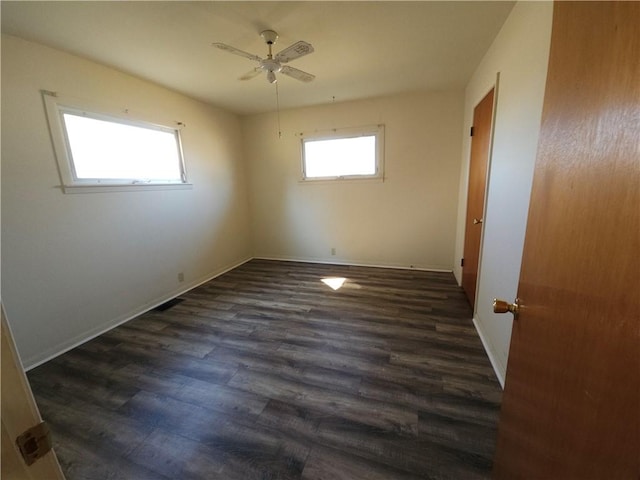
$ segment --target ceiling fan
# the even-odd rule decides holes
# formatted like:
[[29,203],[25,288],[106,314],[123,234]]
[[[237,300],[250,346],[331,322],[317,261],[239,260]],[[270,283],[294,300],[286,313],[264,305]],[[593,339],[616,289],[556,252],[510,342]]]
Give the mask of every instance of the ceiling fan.
[[313,52],[314,50],[311,44],[303,41],[299,41],[291,45],[278,53],[274,56],[272,53],[272,46],[278,38],[278,34],[272,30],[264,30],[260,35],[268,46],[268,57],[264,59],[258,56],[241,50],[223,43],[213,43],[212,45],[220,49],[258,62],[259,65],[241,77],[240,80],[248,80],[253,78],[263,72],[266,72],[267,80],[272,84],[277,82],[276,73],[280,73],[304,82],[311,82],[316,76],[284,64]]

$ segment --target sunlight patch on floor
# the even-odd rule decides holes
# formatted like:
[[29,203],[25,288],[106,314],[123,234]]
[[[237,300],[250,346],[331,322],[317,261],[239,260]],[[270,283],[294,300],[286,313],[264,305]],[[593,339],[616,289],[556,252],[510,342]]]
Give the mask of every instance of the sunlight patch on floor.
[[347,279],[343,277],[328,277],[320,280],[334,290],[337,290],[342,287],[344,283]]

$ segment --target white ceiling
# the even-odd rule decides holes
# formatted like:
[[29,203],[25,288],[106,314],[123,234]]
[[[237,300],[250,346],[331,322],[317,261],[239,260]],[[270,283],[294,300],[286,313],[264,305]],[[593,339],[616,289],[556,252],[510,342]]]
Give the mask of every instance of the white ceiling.
[[267,48],[259,34],[264,29],[274,29],[281,35],[274,49],[275,53],[298,40],[305,40],[314,46],[316,52],[291,62],[291,66],[317,75],[312,83],[304,83],[279,75],[280,108],[288,108],[386,95],[409,91],[463,88],[515,3],[498,1],[444,2],[417,1],[297,2],[199,2],[183,1],[61,2],[1,1],[2,32],[62,49],[152,81],[214,105],[242,114],[275,110],[275,90],[262,75],[246,82],[237,79],[256,65],[252,61],[211,47],[211,42],[223,42],[265,58]]

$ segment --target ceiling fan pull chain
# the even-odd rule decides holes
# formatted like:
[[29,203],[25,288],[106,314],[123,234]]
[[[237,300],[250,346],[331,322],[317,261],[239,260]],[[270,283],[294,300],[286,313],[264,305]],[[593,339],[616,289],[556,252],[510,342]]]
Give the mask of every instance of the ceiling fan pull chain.
[[275,83],[276,95],[277,117],[278,131],[278,138],[280,139],[282,135],[281,131],[280,116],[279,95],[279,91],[278,84],[277,82]]

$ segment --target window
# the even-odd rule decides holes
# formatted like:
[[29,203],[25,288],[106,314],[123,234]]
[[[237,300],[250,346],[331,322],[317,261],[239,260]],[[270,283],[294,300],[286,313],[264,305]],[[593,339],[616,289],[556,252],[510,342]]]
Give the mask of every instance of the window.
[[163,126],[140,120],[102,113],[79,107],[50,94],[44,94],[51,133],[64,191],[68,193],[141,189],[152,187],[177,188],[187,186],[178,128]]
[[302,134],[302,158],[303,180],[321,180],[383,178],[384,127],[381,125],[373,127],[366,127],[346,129],[337,129],[325,134]]

